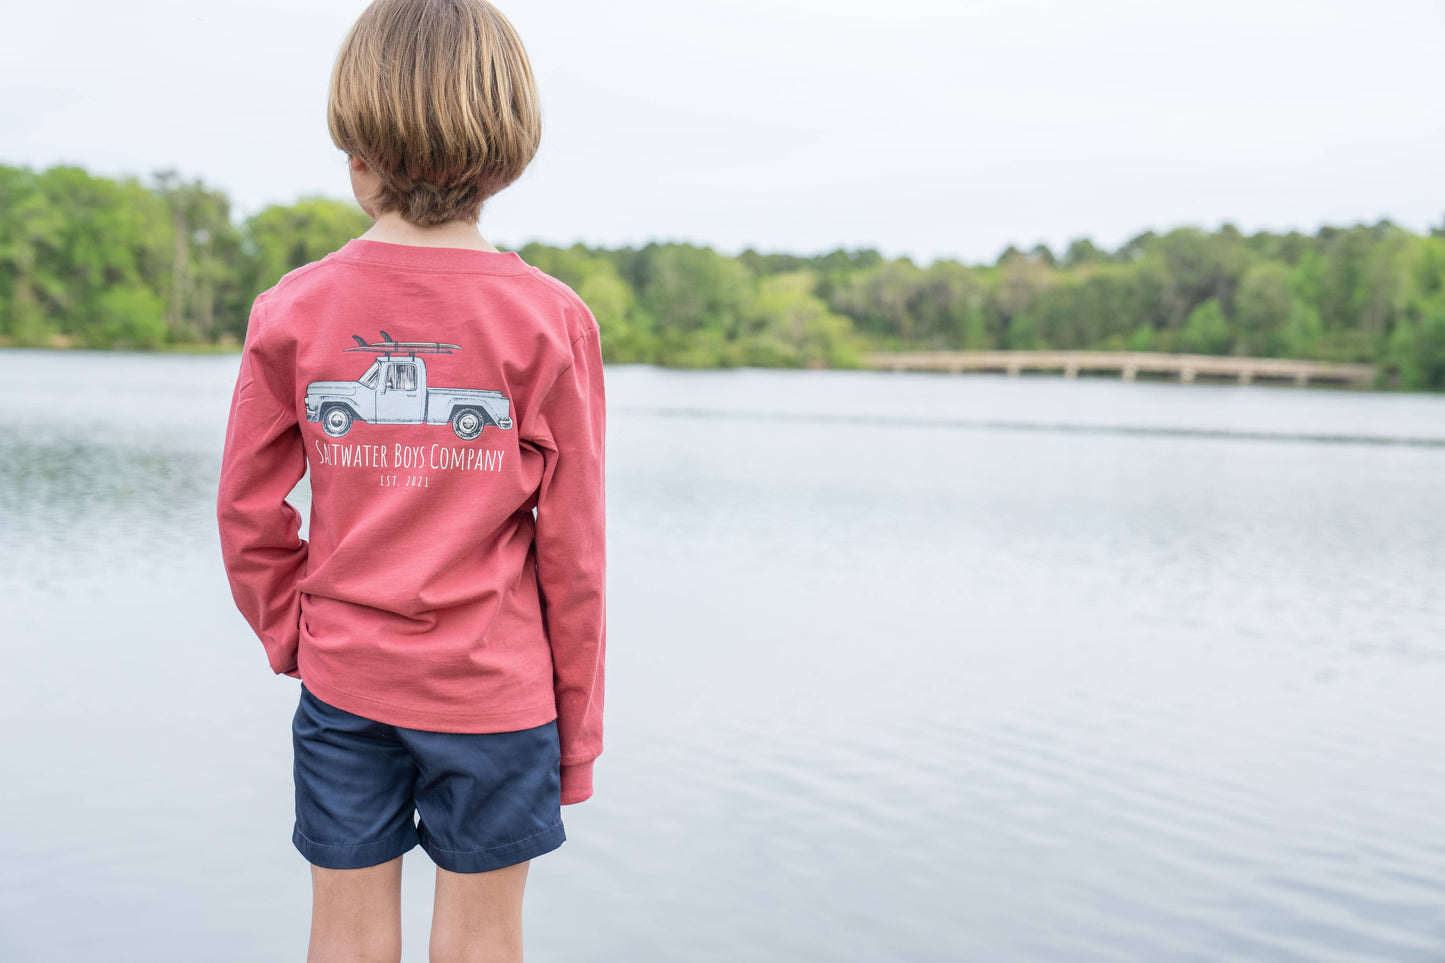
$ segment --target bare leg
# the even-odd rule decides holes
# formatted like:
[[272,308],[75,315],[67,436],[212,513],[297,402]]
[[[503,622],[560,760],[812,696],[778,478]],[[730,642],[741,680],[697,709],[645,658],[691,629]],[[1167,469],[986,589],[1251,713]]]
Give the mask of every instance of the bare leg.
[[523,959],[522,936],[522,916],[523,896],[530,860],[488,872],[458,874],[437,867],[436,894],[430,941],[430,963],[520,963]]
[[400,897],[402,873],[402,856],[385,863],[360,869],[336,870],[312,865],[313,885],[313,908],[308,963],[400,963],[402,950]]

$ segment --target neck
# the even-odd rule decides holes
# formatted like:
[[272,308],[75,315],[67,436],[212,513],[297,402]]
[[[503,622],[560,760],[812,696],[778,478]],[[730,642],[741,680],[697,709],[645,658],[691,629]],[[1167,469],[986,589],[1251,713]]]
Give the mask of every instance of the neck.
[[497,252],[497,248],[485,240],[474,223],[458,220],[432,226],[419,226],[408,222],[396,212],[388,211],[377,217],[372,227],[361,235],[361,239],[390,243],[418,246],[461,248]]

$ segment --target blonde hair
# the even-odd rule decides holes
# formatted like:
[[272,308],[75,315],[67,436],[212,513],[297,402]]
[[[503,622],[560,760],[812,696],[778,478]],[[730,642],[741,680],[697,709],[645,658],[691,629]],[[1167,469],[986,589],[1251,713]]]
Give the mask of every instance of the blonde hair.
[[539,100],[527,53],[510,22],[488,0],[374,0],[361,14],[341,45],[331,76],[327,108],[328,129],[336,147],[362,159],[381,180],[375,201],[378,212],[397,210],[406,221],[425,227],[457,219],[478,220],[483,202],[516,180],[537,152],[541,133]]

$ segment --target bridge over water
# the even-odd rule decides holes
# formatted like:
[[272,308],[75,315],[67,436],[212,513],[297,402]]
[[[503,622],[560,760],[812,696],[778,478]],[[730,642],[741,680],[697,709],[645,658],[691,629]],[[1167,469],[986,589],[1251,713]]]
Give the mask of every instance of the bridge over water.
[[1139,374],[1176,377],[1183,383],[1200,378],[1233,380],[1241,384],[1256,382],[1341,385],[1365,388],[1375,385],[1377,373],[1375,365],[1287,359],[1137,352],[1055,351],[933,351],[929,352],[875,352],[864,355],[865,367],[892,371],[1001,372],[1015,377],[1026,371],[1058,372],[1071,379],[1082,372],[1117,373],[1123,380],[1134,380]]

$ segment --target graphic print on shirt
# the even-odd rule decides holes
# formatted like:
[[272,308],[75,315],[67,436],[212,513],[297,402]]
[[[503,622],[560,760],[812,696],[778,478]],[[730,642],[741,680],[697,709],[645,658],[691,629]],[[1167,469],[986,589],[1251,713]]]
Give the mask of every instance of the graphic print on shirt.
[[335,439],[345,436],[356,422],[379,424],[451,425],[454,435],[467,442],[476,439],[489,424],[501,430],[511,430],[510,401],[501,391],[431,386],[428,381],[424,354],[449,354],[462,349],[456,344],[395,340],[383,329],[381,341],[369,343],[353,334],[356,345],[343,350],[375,354],[374,362],[354,381],[316,381],[308,384],[305,397],[306,421],[320,424],[324,432]]

